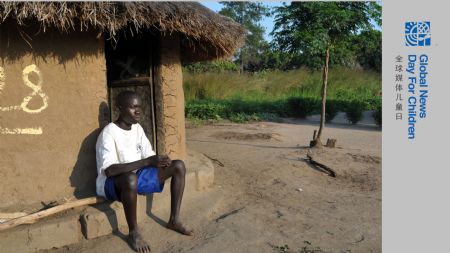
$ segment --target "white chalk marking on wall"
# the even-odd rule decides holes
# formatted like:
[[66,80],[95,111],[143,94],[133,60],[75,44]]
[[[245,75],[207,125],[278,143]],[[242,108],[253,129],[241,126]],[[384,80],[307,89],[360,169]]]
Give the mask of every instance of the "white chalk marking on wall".
[[[19,105],[13,106],[0,107],[0,111],[5,111],[22,110],[25,112],[32,114],[40,113],[48,107],[48,97],[42,90],[42,81],[43,79],[40,71],[36,65],[32,64],[24,68],[22,72],[22,78],[25,85],[32,89],[32,92],[21,101],[23,102]],[[41,97],[42,101],[42,107],[35,109],[29,109],[28,105],[32,98],[37,95]],[[0,66],[0,93],[6,84],[6,75],[3,68]],[[29,74],[34,73],[38,76],[38,84],[35,84],[29,80]]]
[[43,132],[41,127],[35,128],[16,128],[12,129],[6,128],[1,128],[0,126],[0,134],[9,134],[16,135],[14,134],[31,135],[41,135]]
[[[43,80],[41,72],[35,64],[31,64],[23,69],[22,74],[23,84],[27,86],[33,91],[24,97],[20,105],[0,107],[0,111],[8,111],[21,110],[27,113],[34,114],[40,113],[48,107],[48,97],[42,90],[42,84]],[[12,128],[14,129],[4,128],[0,127],[0,134],[10,134],[14,135],[18,134],[25,135],[41,135],[43,132],[41,127],[33,128]],[[42,100],[42,106],[36,109],[30,109],[28,106],[29,102],[36,96],[40,96]],[[6,85],[6,74],[4,68],[0,66],[0,96],[2,91]],[[39,83],[35,84],[29,80],[29,75],[34,72],[38,78],[38,82]]]
[[[24,68],[23,73],[23,78],[24,84],[31,88],[34,91],[28,95],[22,102],[21,107],[25,112],[32,113],[38,113],[42,111],[48,107],[48,97],[42,90],[42,76],[39,70],[36,65],[32,64]],[[44,104],[39,108],[38,109],[32,110],[27,107],[29,102],[32,98],[32,97],[38,95],[42,98],[42,102]],[[36,85],[31,82],[28,77],[31,72],[37,73],[38,77],[38,84]]]

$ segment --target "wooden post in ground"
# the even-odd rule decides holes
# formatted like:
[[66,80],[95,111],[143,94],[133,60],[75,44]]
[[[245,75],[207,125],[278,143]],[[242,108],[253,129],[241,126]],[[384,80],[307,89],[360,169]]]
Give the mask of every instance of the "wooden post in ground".
[[334,148],[337,140],[335,139],[327,139],[326,147],[333,148]]

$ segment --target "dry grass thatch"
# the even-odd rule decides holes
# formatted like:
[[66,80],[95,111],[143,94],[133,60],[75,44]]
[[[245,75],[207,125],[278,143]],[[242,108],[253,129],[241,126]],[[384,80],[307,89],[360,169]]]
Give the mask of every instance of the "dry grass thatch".
[[51,27],[55,27],[62,32],[68,32],[76,30],[86,30],[90,28],[98,29],[115,38],[121,29],[130,28],[137,32],[154,27],[164,33],[179,32],[184,35],[182,43],[183,56],[185,62],[190,61],[208,60],[218,58],[230,57],[243,43],[245,31],[241,25],[226,17],[215,13],[197,2],[0,2],[0,26],[6,19],[13,19],[20,25],[24,25],[31,20],[37,20],[41,25],[43,31]]

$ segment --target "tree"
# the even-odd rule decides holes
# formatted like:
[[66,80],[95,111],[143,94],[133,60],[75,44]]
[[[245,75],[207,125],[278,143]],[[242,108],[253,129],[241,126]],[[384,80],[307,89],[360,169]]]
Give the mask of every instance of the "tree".
[[365,69],[371,69],[381,73],[382,54],[381,50],[382,47],[381,32],[376,30],[367,30],[369,31],[364,31],[359,34],[352,39],[352,43],[355,47],[357,62]]
[[224,7],[218,12],[221,14],[229,17],[241,24],[247,29],[246,43],[239,51],[235,60],[240,63],[242,73],[244,69],[249,70],[254,70],[254,68],[260,64],[260,59],[259,55],[262,53],[262,49],[265,48],[267,43],[263,37],[265,30],[259,23],[263,17],[270,15],[269,8],[258,2],[220,2]]
[[272,33],[276,44],[279,49],[302,57],[305,61],[312,60],[323,59],[321,65],[323,69],[322,96],[322,103],[320,123],[318,134],[312,142],[312,146],[322,146],[321,137],[324,126],[325,118],[325,112],[328,78],[328,72],[330,60],[330,52],[342,50],[342,44],[347,43],[349,38],[364,30],[372,30],[371,20],[379,21],[381,14],[379,6],[373,2],[291,2],[289,6],[285,4],[281,7],[275,8],[275,24]]

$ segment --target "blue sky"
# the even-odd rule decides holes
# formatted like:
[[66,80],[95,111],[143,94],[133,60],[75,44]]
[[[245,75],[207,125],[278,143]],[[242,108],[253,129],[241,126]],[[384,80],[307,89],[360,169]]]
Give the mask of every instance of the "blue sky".
[[[264,37],[267,41],[271,41],[272,37],[268,34],[272,31],[274,24],[274,18],[272,15],[271,17],[263,18],[261,25],[265,27],[266,31]],[[222,8],[224,6],[217,1],[209,0],[204,0],[202,1],[198,1],[202,4],[212,10],[216,12],[220,11]],[[269,7],[276,7],[281,6],[283,5],[283,1],[260,1],[260,2]],[[375,24],[375,29],[380,30],[381,30],[381,27],[376,26]],[[292,1],[286,1],[284,3],[289,3]],[[381,5],[381,1],[376,1]]]
[[[265,27],[265,29],[266,29],[264,38],[268,41],[272,41],[272,37],[268,34],[272,31],[274,24],[274,17],[272,16],[273,17],[268,17],[263,19],[261,23],[261,25]],[[222,9],[223,5],[216,1],[208,0],[206,1],[200,1],[200,3],[212,10],[216,12],[220,11]],[[269,7],[275,7],[282,6],[284,2],[280,1],[262,1],[260,2]],[[290,1],[288,1],[284,3],[290,3]]]

